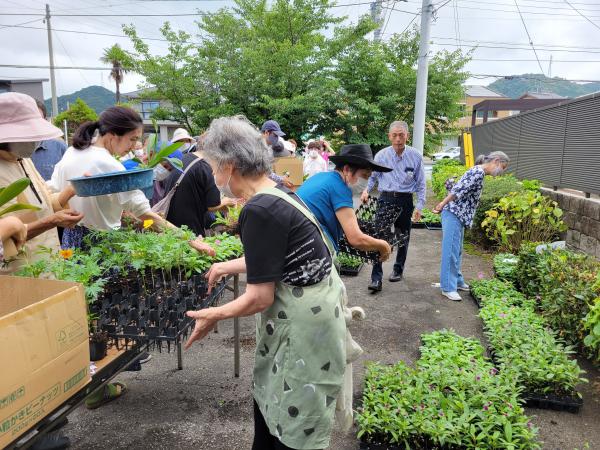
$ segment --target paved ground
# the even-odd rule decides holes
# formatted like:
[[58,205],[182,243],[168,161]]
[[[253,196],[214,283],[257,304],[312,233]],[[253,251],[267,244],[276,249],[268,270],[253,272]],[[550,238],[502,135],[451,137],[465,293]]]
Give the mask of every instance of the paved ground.
[[[175,354],[154,354],[154,359],[143,367],[142,372],[122,374],[118,379],[127,383],[131,391],[124,397],[93,412],[80,408],[70,416],[70,423],[65,429],[76,449],[169,449],[192,448],[217,450],[250,449],[253,433],[252,407],[250,387],[254,345],[253,318],[244,318],[242,322],[242,371],[239,379],[233,378],[232,323],[222,323],[218,334],[213,334],[200,345],[185,353],[185,369],[177,372]],[[366,266],[357,278],[345,278],[352,305],[362,305],[369,315],[365,321],[353,324],[352,333],[366,353],[354,367],[355,394],[360,395],[365,361],[370,360],[392,363],[400,359],[411,362],[418,358],[419,334],[446,327],[452,327],[462,335],[483,338],[481,322],[476,316],[476,307],[468,297],[461,303],[446,302],[429,284],[435,281],[439,272],[439,253],[441,232],[414,230],[404,282],[392,284],[385,281],[383,292],[375,296],[365,293],[371,270]],[[579,415],[539,410],[527,410],[540,430],[545,449],[557,450],[590,448],[600,450],[600,374],[585,364],[591,383],[581,387],[585,403]],[[481,271],[489,274],[489,264],[484,257],[465,255],[464,272],[467,277],[473,278]],[[338,450],[358,448],[354,430],[347,433],[335,432],[330,448]],[[392,266],[387,264],[386,276]]]

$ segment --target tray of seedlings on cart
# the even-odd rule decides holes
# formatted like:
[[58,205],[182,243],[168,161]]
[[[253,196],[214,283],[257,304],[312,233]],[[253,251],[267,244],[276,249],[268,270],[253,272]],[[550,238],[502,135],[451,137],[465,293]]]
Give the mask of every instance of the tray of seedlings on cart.
[[339,253],[337,257],[338,261],[340,265],[340,274],[348,276],[357,276],[362,268],[364,264],[361,259],[345,253]]
[[137,232],[130,229],[93,233],[86,237],[85,250],[69,249],[58,252],[47,251],[47,258],[25,267],[19,274],[24,276],[41,277],[51,276],[58,279],[82,283],[85,288],[89,311],[88,319],[90,330],[90,347],[102,357],[102,347],[113,346],[128,348],[137,343],[151,343],[162,349],[162,342],[166,341],[168,351],[173,341],[178,341],[188,333],[193,321],[184,314],[189,310],[196,310],[212,306],[222,298],[228,279],[223,279],[209,294],[205,277],[206,272],[214,262],[229,260],[240,256],[243,250],[240,240],[236,237],[223,234],[204,239],[215,251],[216,255],[212,257],[194,250],[189,244],[189,240],[195,237],[190,231],[185,229],[169,229],[159,234],[147,231]]
[[[392,248],[405,246],[407,234],[400,233],[393,229],[394,224],[398,218],[402,211],[402,207],[388,203],[378,203],[376,198],[370,196],[368,201],[362,204],[356,211],[359,228],[364,233],[375,238],[384,240],[389,243]],[[379,261],[379,253],[372,251],[370,252],[359,250],[351,246],[344,234],[338,243],[340,252],[344,253],[368,263],[374,263]]]

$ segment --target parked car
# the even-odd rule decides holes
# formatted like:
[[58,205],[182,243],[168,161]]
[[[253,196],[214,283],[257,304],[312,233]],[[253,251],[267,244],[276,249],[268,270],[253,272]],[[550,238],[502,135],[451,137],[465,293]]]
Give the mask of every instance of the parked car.
[[435,161],[443,159],[459,159],[461,147],[451,147],[444,151],[436,153],[432,155],[432,160]]

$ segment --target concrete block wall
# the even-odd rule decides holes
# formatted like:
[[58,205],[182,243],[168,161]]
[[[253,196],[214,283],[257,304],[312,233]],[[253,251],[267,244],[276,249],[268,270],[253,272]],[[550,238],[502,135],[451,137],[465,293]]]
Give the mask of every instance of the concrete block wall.
[[568,246],[582,251],[600,259],[600,200],[596,199],[586,198],[566,192],[554,191],[552,189],[542,188],[542,193],[558,203],[559,207],[564,211],[564,220],[569,229],[567,230],[565,239]]

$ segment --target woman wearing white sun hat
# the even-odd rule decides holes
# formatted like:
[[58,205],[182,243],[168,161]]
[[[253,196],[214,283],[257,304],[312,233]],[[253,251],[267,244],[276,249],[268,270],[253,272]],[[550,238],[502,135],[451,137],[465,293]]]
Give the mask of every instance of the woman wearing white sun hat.
[[179,149],[182,153],[186,153],[193,150],[191,149],[196,145],[196,141],[189,133],[186,129],[182,128],[177,128],[173,135],[172,142],[183,142],[183,145]]

